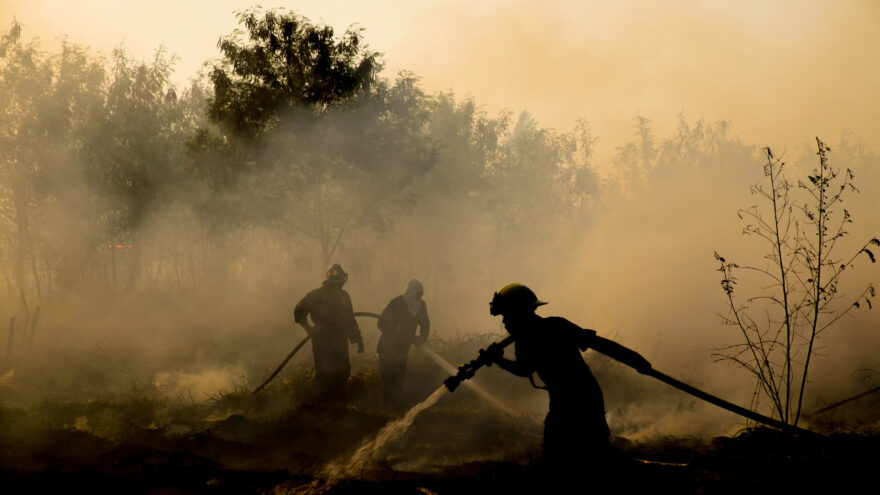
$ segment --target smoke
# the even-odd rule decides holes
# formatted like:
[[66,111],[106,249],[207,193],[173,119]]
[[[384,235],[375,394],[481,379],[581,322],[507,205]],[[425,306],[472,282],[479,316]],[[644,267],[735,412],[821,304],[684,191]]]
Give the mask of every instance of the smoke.
[[[876,134],[876,127],[862,110],[864,105],[877,106],[870,89],[876,80],[877,58],[864,51],[878,41],[870,25],[878,16],[876,6],[864,1],[832,6],[822,2],[776,2],[771,6],[758,2],[734,6],[721,2],[665,2],[662,6],[649,2],[557,2],[540,6],[526,2],[507,2],[476,7],[465,2],[439,2],[418,11],[402,25],[407,45],[388,54],[405,67],[423,76],[430,90],[453,90],[475,96],[492,111],[528,108],[543,124],[567,130],[578,116],[591,119],[603,141],[596,153],[606,159],[614,155],[614,146],[630,134],[629,118],[636,112],[651,116],[664,133],[674,129],[679,111],[696,117],[732,119],[742,137],[753,142],[764,140],[795,146],[804,136],[837,134],[846,127],[864,136]],[[851,80],[859,89],[849,92],[839,87],[839,76]]]
[[[761,263],[764,248],[744,236],[736,211],[756,202],[748,186],[763,180],[759,148],[768,144],[786,151],[795,178],[816,166],[808,138],[814,134],[838,135],[843,127],[858,129],[857,136],[876,136],[876,122],[867,121],[877,66],[870,62],[850,89],[841,92],[838,80],[850,80],[859,40],[869,47],[876,34],[864,33],[875,12],[863,4],[836,8],[812,5],[790,25],[776,22],[790,10],[771,6],[761,19],[711,2],[694,11],[679,5],[661,17],[652,5],[637,16],[608,4],[583,24],[565,22],[570,7],[492,11],[446,4],[413,15],[458,20],[454,34],[449,23],[411,23],[408,39],[443,39],[450,49],[438,54],[432,42],[396,50],[434,62],[409,66],[423,78],[388,81],[388,89],[401,91],[400,108],[424,111],[397,127],[378,127],[375,114],[353,112],[317,127],[279,126],[257,154],[259,164],[219,192],[190,175],[179,134],[148,149],[169,151],[156,162],[172,161],[181,168],[151,176],[150,201],[130,197],[123,210],[145,207],[149,211],[130,226],[128,239],[105,238],[104,221],[113,217],[114,194],[94,195],[93,177],[71,172],[89,161],[73,152],[45,167],[52,198],[38,209],[34,256],[27,259],[43,286],[28,285],[29,315],[42,306],[32,345],[17,342],[0,380],[1,399],[29,405],[49,397],[73,401],[123,393],[145,383],[176,401],[203,403],[259,382],[305,334],[292,324],[292,307],[300,297],[320,284],[327,257],[347,269],[354,310],[379,312],[411,277],[424,281],[433,341],[490,340],[504,331],[487,310],[492,293],[508,283],[521,281],[550,303],[540,314],[562,316],[638,351],[659,370],[744,406],[751,402],[755,382],[744,370],[712,360],[713,349],[738,339],[716,316],[726,305],[714,252],[731,259]],[[586,357],[604,388],[612,432],[638,440],[660,435],[728,434],[743,425],[741,420],[587,352]],[[877,369],[876,314],[859,311],[823,337],[806,404],[813,408],[865,386],[858,369]],[[878,168],[873,146],[848,136],[833,145],[835,167],[853,167],[861,194],[851,202],[856,221],[845,249],[877,233]],[[523,413],[541,416],[547,398],[517,378],[492,369],[480,374]],[[13,276],[7,268],[1,320],[18,315],[19,335],[26,315]],[[580,141],[567,129],[570,109],[590,114],[600,139]],[[354,371],[375,370],[376,327],[362,322],[367,352],[354,360]],[[877,267],[864,260],[842,291],[853,292],[876,278]],[[683,107],[687,114],[729,117],[747,139],[732,135],[727,123],[671,119]],[[2,232],[3,256],[14,258],[16,229],[7,221]],[[474,100],[429,92],[450,87],[491,96]],[[867,15],[845,34],[839,28],[860,5]],[[119,135],[104,127],[90,143],[108,147]],[[310,367],[307,349],[289,367],[299,373]],[[642,129],[631,120],[636,111],[659,122]],[[315,233],[323,228],[331,233],[332,257]],[[605,26],[615,25],[629,33],[647,30],[657,36],[628,37]],[[535,116],[494,111],[509,106],[526,106]],[[454,71],[437,72],[453,58],[462,62]],[[112,163],[130,164],[141,155],[132,152]],[[816,58],[829,62],[822,72],[808,66]],[[431,168],[411,165],[425,156],[434,158]],[[551,94],[553,99],[526,100],[523,94]],[[74,419],[76,427],[94,429],[88,418]],[[776,68],[779,51],[789,56],[786,67]],[[834,36],[812,36],[818,24]],[[188,130],[207,123],[200,120],[179,125]],[[486,73],[506,73],[507,85]],[[813,103],[817,95],[830,95],[823,106]],[[395,119],[413,116],[389,110]]]
[[[820,0],[730,3],[714,1],[694,2],[582,2],[562,0],[540,5],[525,1],[482,2],[479,6],[457,0],[409,3],[376,0],[354,4],[342,1],[298,2],[296,8],[311,19],[321,20],[341,30],[355,22],[366,28],[370,45],[383,52],[390,74],[406,68],[422,76],[428,92],[449,91],[474,97],[491,112],[529,109],[547,126],[568,130],[579,116],[590,118],[603,140],[597,153],[610,160],[615,146],[630,134],[630,118],[636,111],[653,118],[664,133],[674,129],[679,111],[694,117],[732,119],[742,137],[751,142],[783,143],[790,149],[812,136],[833,136],[848,128],[861,136],[876,136],[877,98],[873,97],[880,69],[873,47],[880,43],[875,27],[880,12],[875,2],[864,0],[832,4]],[[183,6],[168,1],[136,6],[94,0],[85,8],[73,7],[62,1],[4,1],[0,19],[17,18],[48,43],[62,33],[107,53],[122,41],[140,57],[148,57],[160,42],[180,57],[178,85],[198,71],[205,59],[215,57],[217,36],[236,27],[230,12],[254,5],[251,1],[191,2]]]
[[188,397],[194,402],[202,402],[217,397],[219,393],[234,391],[237,386],[241,386],[241,380],[244,375],[244,367],[240,365],[231,367],[203,369],[197,372],[160,372],[155,375],[154,385],[161,389],[167,390],[174,397]]

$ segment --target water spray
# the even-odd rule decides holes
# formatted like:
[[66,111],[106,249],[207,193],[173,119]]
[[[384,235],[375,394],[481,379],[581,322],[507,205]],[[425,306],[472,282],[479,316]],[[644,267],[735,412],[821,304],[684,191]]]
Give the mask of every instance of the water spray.
[[[462,383],[479,395],[490,404],[506,414],[514,414],[511,409],[474,381],[467,380]],[[445,371],[453,375],[457,373],[457,369],[447,361],[437,354],[426,344],[415,346]]]
[[441,386],[427,398],[413,407],[404,416],[385,425],[382,429],[369,439],[365,441],[349,459],[345,460],[340,459],[330,463],[321,470],[319,476],[333,483],[345,478],[358,475],[382,458],[381,452],[385,445],[398,438],[411,426],[418,414],[436,404],[447,391],[445,386]]

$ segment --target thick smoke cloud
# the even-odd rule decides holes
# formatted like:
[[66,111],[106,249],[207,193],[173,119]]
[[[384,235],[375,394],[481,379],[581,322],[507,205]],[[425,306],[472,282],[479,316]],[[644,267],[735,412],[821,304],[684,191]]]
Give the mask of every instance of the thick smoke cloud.
[[[174,161],[147,182],[157,196],[119,199],[120,189],[96,190],[93,175],[70,172],[91,164],[81,148],[59,149],[50,167],[51,201],[34,192],[40,222],[33,243],[41,247],[33,262],[43,287],[29,281],[26,292],[32,315],[38,299],[42,305],[32,370],[39,377],[2,374],[0,389],[15,402],[125,391],[135,383],[151,383],[171,396],[199,402],[256,382],[304,335],[291,322],[292,304],[321,281],[326,253],[300,220],[314,221],[315,183],[344,207],[327,213],[343,217],[374,211],[346,228],[332,257],[352,273],[348,287],[357,310],[377,311],[413,277],[424,281],[436,339],[451,341],[504,332],[486,309],[491,293],[513,280],[526,283],[550,303],[541,314],[561,315],[637,350],[661,370],[742,404],[750,402],[754,384],[746,373],[712,361],[712,348],[736,339],[717,319],[725,304],[713,251],[733,259],[760,260],[763,251],[741,233],[736,211],[755,202],[747,187],[762,180],[760,147],[782,143],[797,178],[816,165],[809,142],[814,133],[830,139],[833,165],[853,168],[862,193],[853,200],[852,242],[877,234],[877,142],[858,143],[877,134],[865,117],[877,102],[866,99],[876,66],[871,59],[847,92],[836,85],[852,71],[856,40],[873,40],[862,23],[842,34],[839,27],[855,10],[811,6],[782,31],[752,39],[742,34],[772,32],[775,6],[763,19],[727,17],[725,7],[709,3],[695,13],[676,6],[677,23],[655,27],[651,8],[633,16],[608,4],[587,25],[585,40],[566,21],[568,8],[491,12],[446,5],[411,15],[457,18],[463,34],[451,36],[442,22],[409,39],[445,39],[451,47],[434,58],[436,67],[412,64],[417,76],[386,80],[392,106],[376,112],[355,113],[300,134],[295,124],[276,127],[253,157],[257,166],[219,190],[192,171],[186,144],[196,127],[218,130],[203,114],[208,88],[174,91],[193,111],[189,118],[170,117],[156,162]],[[586,355],[606,389],[612,429],[639,438],[660,434],[720,434],[742,425],[735,417],[666,390],[592,354]],[[857,369],[877,369],[874,313],[857,312],[823,339],[809,408],[859,390]],[[377,168],[344,173],[351,157],[376,146],[362,131],[373,124],[390,146],[424,144],[432,166],[412,169],[405,153],[387,155],[398,161],[370,163]],[[283,171],[313,156],[343,163],[329,181],[303,184]],[[487,72],[510,74],[483,100],[430,92],[434,88],[461,87],[477,95]],[[7,269],[1,317],[24,316],[15,274]],[[603,15],[621,21],[629,33],[655,28],[658,38],[628,38],[597,26]],[[373,369],[377,329],[363,322],[368,353],[354,363],[358,371]],[[145,106],[120,107],[133,119],[172,92],[168,78]],[[89,146],[133,136],[111,126],[94,131]],[[877,267],[863,261],[847,289],[854,290],[875,278]],[[15,258],[16,227],[5,223],[3,256]],[[777,67],[771,49],[752,60],[753,48],[774,46],[787,55],[787,67]],[[568,133],[575,120],[563,112],[572,106],[595,122]],[[538,412],[547,407],[537,392],[518,404],[524,411]],[[545,49],[546,27],[565,27],[552,49]],[[465,61],[456,72],[437,73],[446,56]],[[687,111],[676,126],[649,123],[645,117],[671,121],[682,107]],[[828,43],[807,35],[822,17]],[[116,214],[132,221],[124,230],[107,230]],[[129,155],[99,159],[131,165],[144,154]],[[691,114],[729,117],[733,124],[696,119]],[[526,101],[523,93],[554,94],[554,100]],[[687,46],[691,58],[662,63]],[[306,370],[309,357],[301,354],[292,368]],[[497,111],[501,107],[528,108],[534,114]],[[827,59],[830,66],[817,71],[808,63]],[[300,188],[281,201],[287,183]],[[817,94],[829,96],[824,104],[810,104]],[[838,140],[846,126],[860,131]],[[864,5],[865,23],[877,12]],[[393,127],[406,117],[418,125]],[[101,237],[125,231],[126,238]]]

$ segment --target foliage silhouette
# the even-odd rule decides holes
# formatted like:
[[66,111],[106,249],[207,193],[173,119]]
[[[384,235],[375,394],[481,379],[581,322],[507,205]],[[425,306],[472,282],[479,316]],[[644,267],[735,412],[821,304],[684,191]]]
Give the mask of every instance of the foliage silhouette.
[[[816,137],[819,165],[807,178],[808,182],[798,181],[796,191],[804,192],[803,199],[794,197],[792,184],[785,176],[785,163],[768,148],[764,148],[766,184],[755,184],[750,191],[763,200],[768,212],[756,205],[738,212],[740,218],[749,222],[743,230],[744,235],[757,237],[767,244],[766,266],[737,264],[715,253],[722,274],[721,287],[728,299],[728,314],[719,314],[723,323],[735,327],[741,334],[741,343],[718,348],[715,357],[719,360],[732,362],[750,372],[757,379],[753,406],[758,407],[761,398],[769,400],[773,413],[786,423],[796,425],[801,417],[805,390],[817,339],[842,318],[864,303],[870,308],[876,290],[871,284],[844,306],[838,301],[846,296],[838,291],[843,273],[852,271],[855,261],[863,254],[875,262],[871,246],[880,244],[878,238],[871,238],[849,257],[837,258],[838,242],[848,236],[848,228],[853,221],[850,212],[841,205],[847,192],[856,192],[852,170],[841,171],[832,167],[829,161],[829,148]],[[753,295],[737,299],[740,272],[752,273],[764,289]]]

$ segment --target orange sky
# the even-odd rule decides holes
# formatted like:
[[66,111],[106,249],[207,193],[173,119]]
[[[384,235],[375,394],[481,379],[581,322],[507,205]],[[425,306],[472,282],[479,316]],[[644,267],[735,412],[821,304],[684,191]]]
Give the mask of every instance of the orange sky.
[[[365,28],[370,47],[383,53],[389,76],[404,68],[419,74],[427,91],[453,90],[459,95],[471,95],[492,114],[502,109],[531,111],[542,124],[567,131],[579,117],[588,119],[599,137],[599,157],[606,157],[632,133],[632,118],[639,113],[653,120],[661,135],[676,124],[680,112],[691,120],[699,118],[732,120],[734,132],[748,142],[790,149],[819,135],[834,143],[845,129],[876,147],[880,129],[880,2],[874,0],[676,1],[559,1],[369,0],[361,1],[326,0],[291,2],[260,2],[264,7],[285,6],[341,30],[356,22]],[[102,0],[0,0],[0,22],[9,23],[14,14],[25,26],[25,37],[40,36],[47,47],[60,35],[105,52],[122,42],[137,56],[146,57],[161,43],[180,57],[176,76],[181,83],[197,71],[203,61],[217,55],[216,40],[236,27],[232,12],[258,2],[223,0],[125,2]]]

